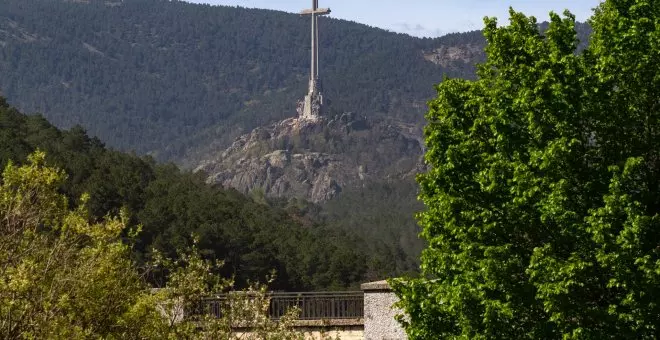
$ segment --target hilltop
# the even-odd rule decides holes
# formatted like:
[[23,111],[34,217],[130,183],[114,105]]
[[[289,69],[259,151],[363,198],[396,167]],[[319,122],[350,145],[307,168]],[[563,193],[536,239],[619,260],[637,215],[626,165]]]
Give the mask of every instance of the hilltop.
[[[26,112],[40,112],[58,127],[85,126],[89,132],[113,147],[191,166],[214,150],[226,147],[239,135],[295,115],[296,100],[304,94],[308,70],[309,39],[308,20],[297,15],[276,11],[190,4],[178,1],[146,0],[68,2],[53,0],[7,0],[0,3],[0,87],[10,102]],[[399,119],[403,122],[421,124],[426,100],[433,95],[433,85],[445,77],[472,77],[475,63],[482,57],[483,38],[479,32],[456,34],[436,39],[420,39],[342,20],[321,18],[321,70],[326,95],[332,102],[335,115],[349,110],[372,118],[385,117]]]

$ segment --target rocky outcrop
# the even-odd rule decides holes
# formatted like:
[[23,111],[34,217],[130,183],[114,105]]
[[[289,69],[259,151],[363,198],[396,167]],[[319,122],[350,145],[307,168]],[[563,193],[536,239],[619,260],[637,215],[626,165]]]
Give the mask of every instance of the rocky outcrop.
[[449,67],[454,63],[459,62],[465,64],[475,63],[483,60],[485,56],[482,45],[472,44],[464,44],[466,45],[454,46],[440,46],[430,51],[423,52],[425,59],[435,64],[445,67]]
[[27,28],[21,26],[15,21],[8,18],[0,18],[0,46],[6,46],[8,42],[12,40],[17,41],[24,43],[32,43],[41,40],[45,40],[45,39],[32,32],[28,31]]
[[260,189],[268,196],[303,198],[315,202],[326,201],[338,195],[347,186],[358,185],[365,180],[411,176],[418,172],[422,153],[421,131],[413,126],[394,122],[373,122],[350,113],[313,121],[290,118],[272,125],[258,128],[236,139],[230,147],[219,153],[217,157],[202,162],[195,170],[207,172],[209,181],[247,193]]

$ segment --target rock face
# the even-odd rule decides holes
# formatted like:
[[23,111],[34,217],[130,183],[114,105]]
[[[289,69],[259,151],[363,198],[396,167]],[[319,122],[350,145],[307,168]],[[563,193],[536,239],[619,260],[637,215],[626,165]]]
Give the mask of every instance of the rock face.
[[411,176],[419,171],[423,149],[421,142],[421,130],[410,125],[384,121],[374,122],[347,112],[332,118],[322,118],[316,121],[290,118],[266,127],[261,127],[236,139],[232,145],[212,159],[203,161],[195,170],[207,172],[209,181],[247,193],[258,190],[269,196],[302,198],[314,202],[326,201],[338,195],[346,186],[357,185],[364,181]]
[[430,51],[424,52],[424,58],[433,63],[444,67],[448,67],[452,65],[452,63],[461,62],[464,64],[473,63],[476,61],[482,61],[485,57],[482,45],[474,44],[468,44],[460,46],[441,46]]

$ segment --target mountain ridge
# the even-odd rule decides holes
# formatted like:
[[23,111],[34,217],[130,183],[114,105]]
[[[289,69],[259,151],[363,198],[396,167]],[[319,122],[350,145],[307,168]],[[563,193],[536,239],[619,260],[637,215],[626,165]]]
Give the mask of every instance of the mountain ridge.
[[[79,124],[111,146],[123,150],[130,150],[190,167],[205,156],[201,150],[210,144],[226,147],[242,133],[295,115],[295,103],[305,92],[308,74],[309,40],[308,20],[285,12],[192,4],[157,0],[126,0],[119,6],[106,6],[104,1],[91,1],[85,4],[52,0],[6,0],[0,4],[0,71],[4,76],[0,81],[0,87],[10,102],[27,112],[40,112],[57,126],[66,128]],[[388,117],[421,124],[425,101],[433,94],[433,85],[445,76],[471,77],[474,66],[457,60],[445,67],[424,60],[424,52],[442,45],[453,46],[466,41],[484,41],[480,33],[457,34],[436,39],[420,39],[337,19],[321,18],[321,70],[326,96],[332,100],[337,113],[353,111],[372,117]]]

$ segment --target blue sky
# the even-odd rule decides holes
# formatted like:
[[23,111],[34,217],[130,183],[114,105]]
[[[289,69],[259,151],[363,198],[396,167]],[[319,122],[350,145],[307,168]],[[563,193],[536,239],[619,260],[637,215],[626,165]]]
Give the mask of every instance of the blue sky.
[[[547,20],[549,11],[561,13],[567,8],[576,16],[578,21],[584,21],[591,16],[593,8],[599,4],[601,0],[443,0],[319,0],[320,7],[329,7],[333,10],[332,17],[350,20],[398,32],[406,33],[417,36],[438,36],[453,32],[460,32],[481,29],[483,25],[483,16],[497,16],[500,23],[507,22],[509,5],[517,10],[536,17],[540,21]],[[186,0],[191,2],[259,8],[275,9],[290,12],[298,12],[305,8],[311,7],[311,0]]]

